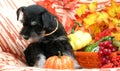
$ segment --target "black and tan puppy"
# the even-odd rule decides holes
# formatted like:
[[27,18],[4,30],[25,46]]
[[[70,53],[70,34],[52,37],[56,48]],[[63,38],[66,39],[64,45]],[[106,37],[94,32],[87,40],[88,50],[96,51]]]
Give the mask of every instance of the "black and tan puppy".
[[29,66],[32,66],[43,67],[46,59],[51,56],[56,55],[58,55],[58,51],[61,51],[62,55],[67,55],[71,57],[74,61],[75,66],[73,67],[77,68],[81,68],[80,67],[75,58],[73,52],[73,50],[68,40],[67,35],[63,26],[62,25],[57,19],[54,15],[49,12],[44,8],[38,5],[30,5],[32,6],[24,7],[20,7],[17,11],[17,21],[19,18],[20,12],[24,13],[23,14],[23,19],[21,20],[23,24],[23,27],[20,33],[20,34],[24,39],[28,40],[32,40],[32,41],[28,46],[24,52],[26,60]]

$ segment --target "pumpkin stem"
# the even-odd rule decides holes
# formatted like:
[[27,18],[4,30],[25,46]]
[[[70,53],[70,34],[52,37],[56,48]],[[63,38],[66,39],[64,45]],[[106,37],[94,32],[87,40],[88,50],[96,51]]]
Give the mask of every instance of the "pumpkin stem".
[[61,58],[61,51],[58,51],[58,58]]

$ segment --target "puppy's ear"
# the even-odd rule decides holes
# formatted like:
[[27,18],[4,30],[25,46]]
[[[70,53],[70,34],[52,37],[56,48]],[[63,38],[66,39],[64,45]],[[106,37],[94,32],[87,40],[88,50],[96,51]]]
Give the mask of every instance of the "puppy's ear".
[[55,16],[48,12],[44,12],[46,13],[42,13],[42,20],[45,27],[49,27],[48,23],[49,24],[50,24],[54,22],[55,18]]
[[17,16],[17,21],[19,18],[20,12],[24,12],[24,9],[27,7],[22,7],[18,8],[16,12]]

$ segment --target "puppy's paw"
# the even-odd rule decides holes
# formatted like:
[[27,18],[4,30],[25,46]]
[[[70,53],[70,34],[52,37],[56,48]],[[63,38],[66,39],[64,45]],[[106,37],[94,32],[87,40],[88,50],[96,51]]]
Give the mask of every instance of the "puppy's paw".
[[46,59],[46,58],[43,54],[39,54],[38,57],[38,58],[35,63],[34,66],[35,67],[42,67],[43,69]]

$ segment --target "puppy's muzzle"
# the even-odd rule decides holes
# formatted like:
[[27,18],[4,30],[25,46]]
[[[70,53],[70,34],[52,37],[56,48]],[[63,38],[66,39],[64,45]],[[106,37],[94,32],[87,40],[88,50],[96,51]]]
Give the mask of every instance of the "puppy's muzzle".
[[29,36],[23,35],[22,36],[23,38],[27,40],[29,39]]
[[24,32],[23,34],[23,29],[20,33],[20,36],[26,40],[28,40],[30,36],[25,34]]

